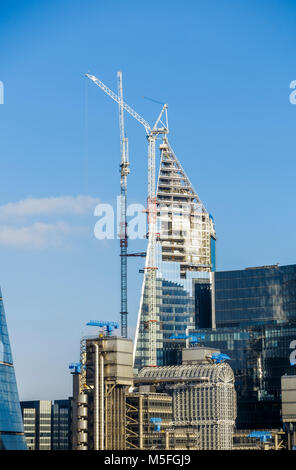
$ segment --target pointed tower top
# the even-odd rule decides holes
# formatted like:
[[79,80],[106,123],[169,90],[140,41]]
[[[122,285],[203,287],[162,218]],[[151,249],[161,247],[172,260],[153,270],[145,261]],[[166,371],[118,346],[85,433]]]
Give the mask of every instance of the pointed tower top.
[[206,209],[200,198],[194,189],[193,186],[172,149],[166,137],[165,136],[161,145],[160,144],[161,156],[157,189],[157,194],[158,202],[165,201],[169,198],[172,201],[181,203],[195,203],[201,206],[201,212],[207,213]]

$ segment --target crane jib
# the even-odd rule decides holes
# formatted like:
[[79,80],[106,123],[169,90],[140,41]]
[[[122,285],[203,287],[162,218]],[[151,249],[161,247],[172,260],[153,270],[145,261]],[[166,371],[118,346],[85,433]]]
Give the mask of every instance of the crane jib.
[[122,102],[117,94],[116,94],[110,89],[102,82],[96,77],[92,75],[86,74],[87,77],[91,80],[98,86],[116,102],[121,106],[133,117],[140,123],[143,125],[148,135],[151,130],[150,124],[128,105],[123,101]]

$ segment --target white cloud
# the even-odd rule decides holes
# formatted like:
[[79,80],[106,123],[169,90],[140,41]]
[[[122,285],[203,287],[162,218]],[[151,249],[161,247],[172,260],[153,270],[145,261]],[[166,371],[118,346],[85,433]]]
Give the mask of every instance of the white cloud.
[[29,216],[57,214],[80,215],[90,213],[99,202],[99,199],[88,196],[79,195],[77,196],[67,196],[43,198],[29,198],[16,202],[10,203],[0,206],[0,218],[19,217],[29,217]]
[[[89,233],[90,227],[84,227],[75,225],[71,225],[62,221],[52,221],[52,217],[59,216],[65,218],[68,216],[79,216],[85,214],[92,215],[95,207],[99,202],[99,199],[88,196],[77,195],[79,196],[69,196],[42,198],[34,198],[30,197],[20,201],[7,204],[0,206],[0,245],[22,248],[41,249],[60,246],[66,239],[75,234]],[[34,220],[28,225],[24,225],[24,219],[30,217]],[[51,217],[51,222],[44,221],[44,217]],[[43,217],[42,223],[38,218]]]
[[62,222],[58,222],[54,224],[41,223],[37,222],[29,226],[24,227],[0,226],[0,245],[10,246],[24,248],[40,249],[50,247],[55,247],[60,245],[64,238],[66,236],[73,232],[73,228],[69,225]]

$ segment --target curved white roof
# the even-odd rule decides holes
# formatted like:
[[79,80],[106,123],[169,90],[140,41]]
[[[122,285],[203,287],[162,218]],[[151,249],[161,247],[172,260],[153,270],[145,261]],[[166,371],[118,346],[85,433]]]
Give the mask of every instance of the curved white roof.
[[183,379],[198,378],[207,380],[212,383],[234,383],[234,375],[232,369],[227,363],[213,364],[195,364],[189,365],[167,366],[153,368],[151,367],[145,367],[139,372],[138,377],[149,378],[178,378]]

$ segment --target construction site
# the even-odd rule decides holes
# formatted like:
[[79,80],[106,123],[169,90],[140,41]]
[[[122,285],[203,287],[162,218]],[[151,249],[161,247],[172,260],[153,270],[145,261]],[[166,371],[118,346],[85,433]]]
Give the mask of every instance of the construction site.
[[[189,332],[195,328],[194,315],[194,289],[196,283],[210,285],[212,281],[211,273],[215,266],[215,232],[213,218],[206,210],[168,142],[168,106],[164,103],[154,126],[150,124],[123,101],[122,73],[118,72],[118,95],[93,75],[86,76],[118,104],[120,137],[120,222],[121,314],[120,337],[113,332],[120,327],[116,322],[92,320],[87,325],[99,328],[97,336],[82,338],[80,348],[80,363],[71,364],[73,379],[73,449],[82,450],[149,449],[231,449],[236,413],[236,400],[232,370],[219,350],[212,350],[201,347],[197,335],[193,338]],[[148,144],[147,225],[147,249],[145,253],[128,253],[127,194],[127,178],[130,172],[128,145],[124,124],[124,110],[144,127]],[[128,339],[127,260],[129,256],[140,256],[146,258],[135,341]],[[156,141],[160,138],[160,160],[158,181],[156,184]],[[174,361],[172,350],[183,354],[179,362]]]
[[[87,74],[86,76],[114,101],[118,104],[120,145],[120,231],[121,295],[121,337],[128,337],[128,295],[127,264],[128,258],[137,256],[145,258],[144,274],[140,298],[133,352],[134,369],[136,374],[143,366],[154,367],[174,363],[174,344],[178,350],[180,345],[172,335],[185,334],[196,327],[194,320],[195,288],[196,284],[212,285],[216,262],[215,247],[216,236],[213,216],[206,209],[169,144],[168,105],[164,103],[153,126],[126,103],[123,99],[122,73],[118,71],[118,90],[117,95],[97,77]],[[148,145],[147,154],[148,171],[147,190],[147,236],[147,247],[145,252],[133,253],[128,251],[127,195],[128,191],[127,179],[130,172],[129,153],[124,121],[124,111],[133,117],[144,129]],[[156,157],[157,151],[156,144],[159,140],[160,163],[156,182],[157,164]]]
[[182,350],[183,358],[181,366],[146,367],[141,370],[138,376],[133,376],[132,341],[112,334],[114,327],[107,322],[92,321],[88,323],[99,328],[99,334],[81,339],[81,357],[79,363],[71,365],[73,380],[73,422],[72,433],[74,450],[143,450],[147,449],[198,450],[232,450],[233,435],[236,415],[236,396],[234,388],[234,376],[225,356],[218,351],[198,346]]
[[[231,358],[223,352],[224,347],[210,347],[203,344],[207,331],[216,331],[215,300],[216,238],[214,218],[206,209],[168,141],[168,104],[163,104],[153,127],[123,100],[122,73],[118,72],[118,95],[92,74],[86,76],[118,104],[120,137],[120,256],[121,290],[120,323],[94,319],[87,324],[98,329],[96,335],[82,338],[80,346],[80,362],[70,366],[73,376],[73,406],[72,438],[74,450],[202,450],[283,449],[282,432],[276,429],[269,431],[236,431],[237,403],[234,372],[228,362]],[[127,178],[130,172],[128,145],[124,124],[124,110],[144,127],[148,146],[147,217],[147,247],[145,252],[128,252],[127,194]],[[143,279],[134,342],[128,336],[128,286],[127,265],[128,257],[144,257]],[[158,181],[156,181],[156,143],[159,138],[159,156]],[[289,417],[291,447],[295,439],[293,421]]]

